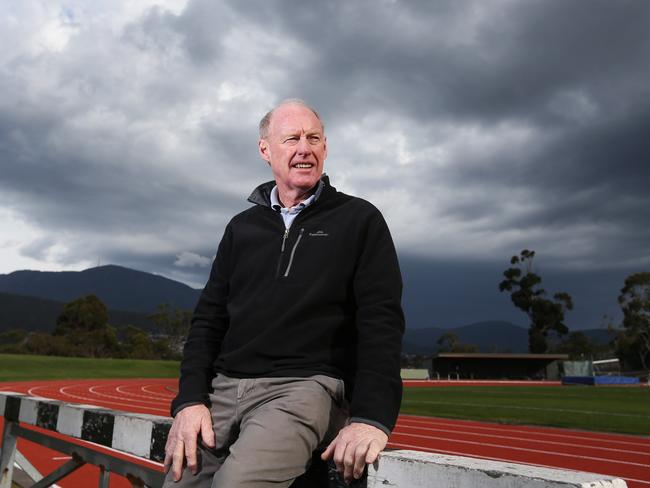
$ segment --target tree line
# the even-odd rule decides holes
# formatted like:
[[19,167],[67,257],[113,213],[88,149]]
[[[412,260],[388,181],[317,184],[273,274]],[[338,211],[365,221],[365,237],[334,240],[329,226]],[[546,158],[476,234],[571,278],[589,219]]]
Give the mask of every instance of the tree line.
[[10,330],[0,334],[0,352],[5,353],[107,358],[160,359],[179,359],[182,351],[182,345],[189,330],[192,312],[180,309],[173,309],[167,304],[160,304],[154,313],[149,316],[155,329],[153,333],[132,325],[116,327],[109,324],[109,316],[107,307],[97,296],[90,294],[67,303],[58,317],[54,329],[51,333],[43,332],[31,332],[19,329]]
[[[512,256],[509,268],[503,272],[504,279],[499,284],[500,292],[509,292],[513,305],[527,314],[530,321],[529,332],[529,353],[567,352],[575,356],[580,351],[584,355],[594,355],[594,346],[586,335],[578,331],[570,332],[565,323],[565,314],[573,309],[573,299],[567,292],[556,292],[550,298],[545,289],[541,287],[542,278],[533,270],[534,251],[525,249],[517,256]],[[618,328],[610,321],[609,330],[614,335],[609,347],[618,357],[627,369],[638,369],[647,370],[650,363],[650,272],[640,272],[629,275],[626,279],[618,297],[624,319]],[[551,341],[552,338],[561,339],[559,343]]]
[[[581,331],[570,331],[565,322],[565,315],[573,309],[573,299],[568,292],[556,292],[551,297],[541,285],[543,278],[532,268],[536,252],[525,249],[519,255],[510,257],[510,266],[503,273],[503,279],[499,284],[500,292],[509,292],[512,303],[527,315],[529,320],[528,339],[528,349],[530,353],[567,353],[571,359],[603,359],[617,356],[626,370],[648,370],[650,363],[650,272],[640,272],[628,275],[617,297],[624,318],[620,324],[615,324],[610,320],[607,328],[612,340],[607,343],[596,342]],[[462,342],[454,331],[447,331],[438,338],[435,349],[439,352],[470,353],[480,352],[477,345]],[[408,354],[402,357],[402,367],[427,367],[430,361],[430,355]]]
[[[525,249],[517,256],[512,256],[509,267],[503,273],[504,278],[499,284],[499,291],[509,293],[513,304],[528,316],[530,323],[528,333],[528,347],[530,353],[567,353],[574,359],[615,353],[627,369],[648,369],[650,362],[650,272],[633,273],[627,277],[617,298],[624,316],[619,328],[610,323],[609,329],[614,337],[608,345],[595,344],[581,331],[570,332],[565,323],[565,315],[573,309],[573,299],[567,292],[556,292],[551,296],[541,287],[542,279],[533,269],[534,251]],[[67,303],[58,317],[52,333],[27,331],[16,329],[0,333],[0,353],[20,353],[65,356],[155,359],[179,359],[191,323],[191,312],[161,304],[149,318],[154,326],[154,333],[132,325],[117,327],[110,325],[107,307],[96,295],[88,295]],[[437,344],[439,352],[478,352],[478,347],[471,344],[463,344],[453,332],[447,332],[440,337]]]

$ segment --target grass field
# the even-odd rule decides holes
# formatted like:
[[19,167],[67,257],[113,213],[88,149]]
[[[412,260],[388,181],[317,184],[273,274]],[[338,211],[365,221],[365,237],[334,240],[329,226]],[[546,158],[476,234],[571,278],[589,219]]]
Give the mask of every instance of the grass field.
[[650,387],[592,387],[588,386],[528,387],[524,386],[490,387],[455,387],[405,388],[401,413],[451,418],[493,421],[507,423],[552,426],[588,430],[650,435]]
[[72,358],[29,355],[14,355],[0,354],[0,381],[21,381],[51,379],[131,378],[173,378],[179,375],[179,361],[115,359]]
[[[428,388],[405,388],[401,411],[406,414],[502,422],[506,423],[553,426],[588,430],[650,435],[650,387],[589,387],[585,386],[557,387],[546,386],[542,387],[512,386],[503,387],[485,386],[455,386]],[[128,378],[176,378],[179,372],[179,363],[174,361],[111,359],[69,358],[42,356],[0,354],[0,381],[21,381],[55,379]]]

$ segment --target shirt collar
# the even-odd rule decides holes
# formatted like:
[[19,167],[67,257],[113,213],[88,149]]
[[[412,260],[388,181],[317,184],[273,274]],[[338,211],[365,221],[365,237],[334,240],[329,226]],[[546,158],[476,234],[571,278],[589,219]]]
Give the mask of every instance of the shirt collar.
[[284,210],[289,212],[293,210],[299,211],[310,205],[316,201],[319,197],[322,192],[324,185],[324,183],[321,179],[318,184],[315,192],[307,198],[299,203],[293,207],[288,209],[284,209],[281,204],[279,200],[278,193],[278,188],[276,184],[273,188],[270,193],[270,200],[271,208],[277,212],[283,211]]

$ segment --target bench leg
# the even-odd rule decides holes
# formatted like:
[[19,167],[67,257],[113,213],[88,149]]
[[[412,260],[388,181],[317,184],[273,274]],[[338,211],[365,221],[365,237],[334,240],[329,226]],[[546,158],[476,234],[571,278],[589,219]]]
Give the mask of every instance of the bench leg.
[[11,426],[16,423],[5,419],[2,439],[2,443],[0,447],[0,488],[11,488],[12,484],[14,464],[15,460],[17,437],[13,435]]

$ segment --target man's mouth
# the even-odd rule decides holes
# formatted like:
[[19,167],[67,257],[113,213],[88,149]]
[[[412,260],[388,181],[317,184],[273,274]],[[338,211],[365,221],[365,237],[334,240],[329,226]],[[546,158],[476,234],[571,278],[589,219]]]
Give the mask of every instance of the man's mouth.
[[294,168],[303,169],[309,169],[313,167],[315,165],[312,163],[297,163],[293,165]]

